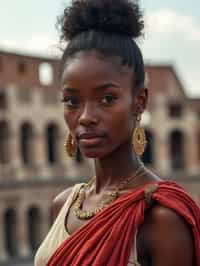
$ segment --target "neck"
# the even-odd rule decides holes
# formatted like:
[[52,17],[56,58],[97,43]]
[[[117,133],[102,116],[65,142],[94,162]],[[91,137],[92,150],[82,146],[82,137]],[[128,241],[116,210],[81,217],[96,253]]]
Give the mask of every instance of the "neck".
[[95,159],[95,160],[96,185],[95,183],[96,194],[108,187],[119,184],[123,179],[133,176],[135,172],[141,164],[140,160],[133,151],[132,146],[131,148],[130,142],[126,144],[121,146],[116,150],[107,156],[107,157]]

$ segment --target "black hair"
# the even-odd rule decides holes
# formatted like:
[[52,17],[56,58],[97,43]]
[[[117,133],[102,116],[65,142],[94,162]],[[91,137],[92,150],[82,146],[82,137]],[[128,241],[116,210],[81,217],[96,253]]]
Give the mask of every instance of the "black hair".
[[64,9],[64,13],[58,20],[58,26],[60,26],[61,32],[60,40],[68,43],[63,53],[62,60],[62,66],[68,58],[73,56],[76,53],[82,51],[95,50],[104,55],[115,55],[121,57],[123,65],[127,65],[133,68],[135,87],[140,87],[144,86],[145,72],[143,58],[140,49],[134,40],[141,36],[144,26],[143,16],[138,4],[137,0],[133,1],[127,0],[72,0],[71,5]]

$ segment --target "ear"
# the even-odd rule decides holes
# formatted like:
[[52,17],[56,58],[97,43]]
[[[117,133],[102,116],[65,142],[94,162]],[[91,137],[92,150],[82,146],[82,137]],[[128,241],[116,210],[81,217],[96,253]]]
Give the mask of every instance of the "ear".
[[146,108],[147,107],[148,99],[148,89],[146,88],[140,88],[137,93],[135,93],[134,97],[133,106],[133,110],[134,114],[138,114],[138,113],[142,114]]

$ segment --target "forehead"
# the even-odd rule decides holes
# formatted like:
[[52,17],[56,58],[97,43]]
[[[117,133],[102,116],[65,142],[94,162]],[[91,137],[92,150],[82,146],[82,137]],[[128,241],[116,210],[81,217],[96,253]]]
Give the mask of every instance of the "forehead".
[[109,81],[113,79],[116,81],[128,81],[132,83],[133,73],[133,69],[126,65],[122,65],[120,57],[116,56],[103,55],[98,52],[94,51],[80,51],[70,58],[68,58],[64,66],[63,71],[61,82],[64,83],[74,81],[86,82],[99,83],[103,81]]

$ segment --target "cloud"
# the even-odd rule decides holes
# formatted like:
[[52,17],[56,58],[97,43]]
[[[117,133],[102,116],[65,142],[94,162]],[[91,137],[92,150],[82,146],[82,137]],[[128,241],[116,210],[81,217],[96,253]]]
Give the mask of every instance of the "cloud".
[[55,56],[59,54],[60,53],[59,44],[59,43],[55,41],[58,40],[54,37],[49,35],[39,34],[34,34],[30,37],[28,37],[24,36],[23,38],[15,39],[10,39],[3,41],[1,41],[0,46],[0,48],[13,51],[25,53],[32,54]]
[[194,17],[189,17],[182,14],[178,13],[173,10],[167,9],[169,10],[162,10],[158,12],[149,14],[147,17],[147,26],[151,31],[152,34],[160,34],[164,37],[166,36],[170,36],[175,37],[178,33],[178,35],[182,36],[188,40],[192,41],[196,41],[200,42],[200,27]]
[[200,26],[197,21],[194,17],[187,16],[177,12],[173,10],[168,9],[166,10],[161,10],[151,13],[146,16],[146,35],[144,42],[141,44],[145,58],[149,60],[157,62],[170,63],[177,66],[182,78],[182,82],[186,84],[186,90],[191,96],[196,95],[200,95],[200,84],[199,75],[196,73],[199,72],[199,65],[200,63],[197,59],[198,52],[200,45]]

